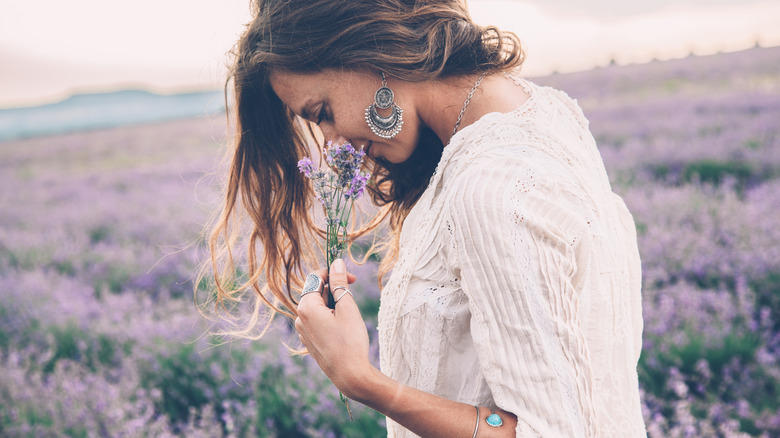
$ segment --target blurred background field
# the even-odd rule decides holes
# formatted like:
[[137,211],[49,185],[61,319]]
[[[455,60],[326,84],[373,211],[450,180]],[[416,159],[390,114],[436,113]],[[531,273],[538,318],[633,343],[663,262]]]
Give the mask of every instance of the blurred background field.
[[[195,311],[192,283],[196,264],[206,256],[201,229],[218,202],[219,186],[215,171],[225,143],[225,120],[216,115],[0,142],[0,436],[162,436],[365,437],[383,436],[383,417],[353,403],[354,422],[350,422],[334,388],[308,358],[291,357],[281,342],[296,342],[282,319],[264,341],[212,346],[214,340],[204,335],[210,324]],[[561,88],[579,101],[589,119],[616,192],[624,197],[635,217],[643,262],[644,348],[639,367],[645,420],[651,437],[725,436],[780,436],[780,184],[780,48],[756,48],[740,52],[637,65],[604,67],[584,72],[538,77],[535,81]],[[373,261],[359,268],[356,290],[373,339],[379,295]]]

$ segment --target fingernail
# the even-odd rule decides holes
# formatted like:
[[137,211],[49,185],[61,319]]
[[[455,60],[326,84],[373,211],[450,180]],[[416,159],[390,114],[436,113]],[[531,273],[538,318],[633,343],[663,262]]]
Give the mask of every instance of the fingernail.
[[345,267],[345,265],[342,259],[337,259],[332,263],[331,268],[332,268],[334,273],[340,274],[346,272]]

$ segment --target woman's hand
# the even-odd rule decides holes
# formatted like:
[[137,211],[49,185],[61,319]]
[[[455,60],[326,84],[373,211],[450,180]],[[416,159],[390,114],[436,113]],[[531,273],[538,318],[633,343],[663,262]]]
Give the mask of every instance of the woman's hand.
[[[364,378],[370,375],[373,369],[368,359],[369,339],[365,323],[351,294],[344,294],[333,309],[326,307],[326,290],[320,294],[312,293],[302,296],[297,309],[298,315],[295,321],[295,327],[308,351],[335,386],[346,396],[352,398]],[[338,259],[332,263],[329,274],[325,269],[313,272],[323,280],[323,285],[329,283],[336,299],[342,295],[350,283],[354,282],[356,277],[347,273],[343,260]]]

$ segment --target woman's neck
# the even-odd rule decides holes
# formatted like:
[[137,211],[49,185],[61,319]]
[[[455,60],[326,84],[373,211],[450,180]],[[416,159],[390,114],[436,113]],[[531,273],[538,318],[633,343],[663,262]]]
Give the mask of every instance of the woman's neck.
[[[417,111],[422,122],[436,133],[444,145],[448,144],[453,133],[453,129],[469,93],[473,88],[480,75],[470,75],[441,81],[424,82],[412,84],[414,94],[416,98]],[[504,113],[512,111],[522,105],[529,97],[522,87],[515,85],[513,81],[500,73],[485,77],[473,94],[460,122],[458,131],[482,118],[486,113],[497,112]]]

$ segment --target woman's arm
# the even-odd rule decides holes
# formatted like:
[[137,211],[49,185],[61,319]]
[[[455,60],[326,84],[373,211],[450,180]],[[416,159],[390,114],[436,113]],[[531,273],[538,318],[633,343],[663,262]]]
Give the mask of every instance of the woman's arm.
[[[327,376],[344,395],[384,414],[421,437],[430,438],[468,438],[473,436],[477,420],[479,422],[478,437],[515,437],[516,416],[504,411],[495,411],[503,419],[503,426],[496,428],[490,427],[484,420],[492,413],[486,408],[481,406],[479,419],[474,406],[453,401],[406,386],[388,377],[372,366],[368,358],[368,334],[360,312],[351,295],[347,294],[339,301],[335,310],[328,309],[322,296],[315,294],[308,294],[301,299],[295,325],[304,344]],[[330,268],[330,285],[335,289],[340,286],[347,287],[348,280],[343,261],[337,259]],[[322,279],[327,279],[328,273],[324,270],[316,272]]]
[[[364,383],[360,384],[354,399],[384,414],[421,437],[446,437],[451,438],[464,437],[468,438],[473,436],[477,420],[477,412],[474,406],[450,400],[406,386],[386,376],[372,366],[371,371],[373,375],[363,379]],[[498,428],[490,427],[485,421],[491,413],[487,407],[480,407],[478,437],[514,437],[517,420],[513,414],[500,410],[494,411],[503,419],[503,425]]]
[[[518,416],[517,436],[569,437],[598,437],[598,408],[591,349],[583,329],[591,321],[584,321],[582,301],[591,278],[589,268],[592,241],[588,223],[594,217],[587,200],[590,194],[564,174],[555,173],[556,165],[534,151],[517,148],[512,154],[498,155],[471,162],[468,168],[450,181],[450,202],[442,215],[448,231],[441,246],[447,270],[457,277],[468,302],[470,317],[469,328],[484,376],[496,405]],[[610,303],[602,303],[604,319],[610,318]],[[612,339],[605,337],[602,344],[611,349]]]

